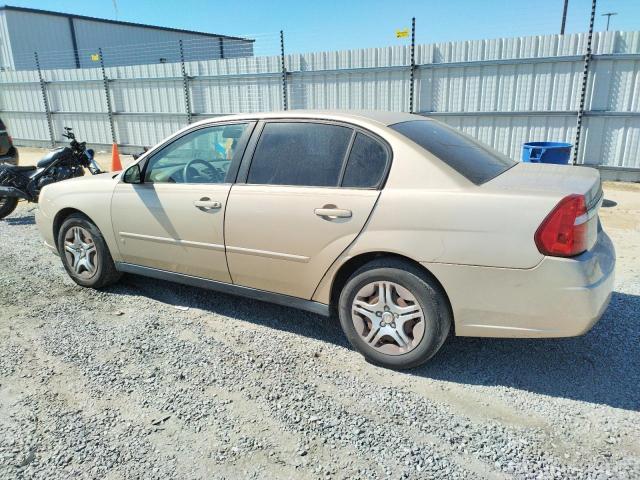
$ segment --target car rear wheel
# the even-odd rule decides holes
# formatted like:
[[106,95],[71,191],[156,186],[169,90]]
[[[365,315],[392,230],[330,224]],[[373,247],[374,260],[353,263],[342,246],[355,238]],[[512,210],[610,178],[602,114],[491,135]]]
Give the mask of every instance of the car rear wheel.
[[18,199],[14,197],[0,197],[0,219],[4,218],[13,212],[16,208],[18,203]]
[[70,277],[79,285],[97,289],[107,286],[117,281],[121,275],[116,268],[105,241],[99,229],[83,215],[73,214],[64,221],[58,234],[57,245],[65,269]]
[[413,368],[426,362],[438,351],[447,337],[451,324],[451,313],[446,297],[440,286],[423,271],[408,262],[392,259],[380,259],[366,264],[351,275],[340,294],[338,310],[342,327],[350,343],[372,363],[388,368],[399,369]]

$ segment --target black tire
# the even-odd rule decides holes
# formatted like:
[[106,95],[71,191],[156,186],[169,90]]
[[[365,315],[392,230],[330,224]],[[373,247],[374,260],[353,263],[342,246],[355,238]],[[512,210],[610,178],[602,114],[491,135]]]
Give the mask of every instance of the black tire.
[[[351,345],[371,363],[382,367],[400,370],[414,368],[426,362],[436,354],[446,339],[451,329],[452,315],[446,295],[438,283],[425,272],[411,263],[400,259],[384,258],[367,263],[352,274],[345,284],[339,296],[338,309],[339,317],[342,328]],[[423,337],[413,349],[403,354],[391,355],[380,352],[366,342],[357,331],[352,319],[352,305],[355,297],[362,287],[376,281],[391,281],[409,291],[415,298],[422,309],[425,324]]]
[[[58,233],[57,242],[58,251],[65,269],[70,277],[79,285],[90,288],[99,289],[112,284],[118,281],[122,275],[116,268],[109,250],[99,229],[85,216],[81,214],[71,214],[63,223]],[[74,271],[65,252],[64,245],[66,233],[73,227],[80,227],[88,231],[91,236],[96,249],[95,264],[95,271],[90,277],[82,276]]]
[[11,214],[16,208],[18,203],[18,199],[14,197],[0,197],[0,220]]

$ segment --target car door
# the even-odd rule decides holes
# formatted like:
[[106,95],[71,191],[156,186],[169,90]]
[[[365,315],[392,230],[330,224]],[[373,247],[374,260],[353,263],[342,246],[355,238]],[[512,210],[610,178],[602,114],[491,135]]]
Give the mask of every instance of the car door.
[[180,136],[146,158],[140,167],[135,166],[126,171],[122,181],[116,186],[112,199],[112,220],[122,258],[127,263],[230,283],[224,248],[224,214],[228,195],[247,141],[254,124],[248,123],[214,125],[195,129]]
[[[252,156],[246,155],[238,181],[231,189],[225,219],[225,234],[228,264],[233,282],[239,285],[309,299],[329,266],[356,237],[364,226],[379,196],[379,189],[390,158],[388,147],[351,127],[327,122],[291,121],[271,121],[264,124]],[[362,150],[363,138],[366,142],[373,142],[379,156],[377,178],[359,181],[354,174],[351,159],[355,159]]]

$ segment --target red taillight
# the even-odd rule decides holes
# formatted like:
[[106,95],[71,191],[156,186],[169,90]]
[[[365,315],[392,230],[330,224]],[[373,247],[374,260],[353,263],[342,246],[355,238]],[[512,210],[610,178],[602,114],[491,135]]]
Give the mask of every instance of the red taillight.
[[535,242],[538,249],[542,254],[552,256],[574,256],[586,250],[587,246],[587,210],[584,196],[575,194],[564,197],[544,220],[535,233]]
[[13,140],[11,136],[8,136],[8,140],[10,145],[13,145]]

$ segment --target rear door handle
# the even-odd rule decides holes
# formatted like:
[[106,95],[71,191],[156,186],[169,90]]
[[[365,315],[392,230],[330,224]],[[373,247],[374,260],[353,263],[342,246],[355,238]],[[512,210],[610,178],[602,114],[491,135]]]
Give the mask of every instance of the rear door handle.
[[220,209],[222,206],[221,202],[217,201],[213,201],[208,198],[209,197],[205,197],[195,201],[192,204],[196,207],[202,210],[207,210]]
[[335,218],[350,218],[352,215],[352,211],[350,210],[334,208],[315,208],[314,213],[318,216],[328,218],[330,219]]

